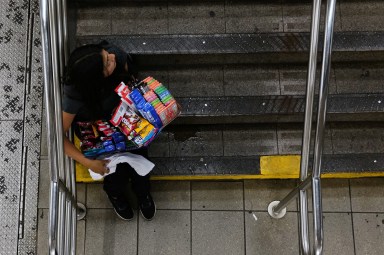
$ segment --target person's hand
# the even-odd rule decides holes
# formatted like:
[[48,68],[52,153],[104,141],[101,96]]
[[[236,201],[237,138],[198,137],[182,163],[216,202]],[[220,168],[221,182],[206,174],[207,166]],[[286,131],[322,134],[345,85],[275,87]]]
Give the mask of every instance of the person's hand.
[[92,171],[101,175],[103,175],[107,173],[109,173],[109,169],[107,168],[107,164],[110,162],[107,160],[91,160],[89,164],[88,163],[88,168]]

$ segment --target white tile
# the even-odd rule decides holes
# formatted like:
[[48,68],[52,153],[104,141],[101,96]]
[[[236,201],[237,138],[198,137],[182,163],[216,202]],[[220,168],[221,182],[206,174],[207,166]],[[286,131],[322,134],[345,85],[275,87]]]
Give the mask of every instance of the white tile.
[[151,193],[156,204],[158,209],[190,209],[191,205],[190,196],[190,182],[185,181],[152,181],[151,186]]
[[289,212],[281,219],[277,219],[271,218],[267,212],[246,212],[245,215],[246,241],[246,254],[257,254],[280,255],[282,254],[287,255],[295,255],[299,254],[298,245],[298,238],[297,213]]
[[192,208],[200,210],[243,210],[243,182],[192,182]]
[[136,254],[137,248],[137,216],[131,221],[124,221],[119,218],[112,209],[88,209],[86,219],[86,231],[85,254],[94,255],[104,255],[106,254],[111,255],[132,254]]
[[[244,183],[245,205],[245,210],[260,210],[267,211],[269,204],[273,201],[280,201],[292,191],[296,186],[296,181],[292,180],[245,180]],[[294,199],[287,207],[289,211],[297,211],[297,203]]]
[[379,254],[384,254],[384,214],[353,213],[353,219],[354,231],[356,251],[356,255],[361,255],[370,254],[374,255]]
[[170,210],[158,210],[155,217],[152,221],[147,221],[140,217],[139,222],[139,239],[138,254],[141,255],[153,254],[160,255],[170,255],[189,254],[191,241],[190,238],[190,219],[191,215],[190,211]]
[[229,254],[227,255],[236,254],[244,254],[245,249],[244,244],[244,221],[243,212],[233,212],[211,211],[192,211],[192,254],[201,255],[218,255]]
[[355,212],[384,212],[384,178],[366,178],[362,179],[351,179],[350,182],[351,191],[352,211]]

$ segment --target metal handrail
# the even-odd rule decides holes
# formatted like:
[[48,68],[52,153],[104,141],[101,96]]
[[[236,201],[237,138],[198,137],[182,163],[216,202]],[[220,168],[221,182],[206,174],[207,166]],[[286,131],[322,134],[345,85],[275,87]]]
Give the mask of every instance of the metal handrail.
[[[47,120],[48,145],[49,151],[48,150],[50,173],[50,199],[48,224],[49,242],[49,254],[54,255],[70,254],[75,255],[76,251],[76,221],[85,216],[85,206],[77,203],[76,198],[75,174],[73,162],[64,156],[64,150],[61,102],[61,78],[64,74],[64,69],[68,55],[68,44],[66,0],[40,0],[40,10],[41,28],[42,46],[44,65],[44,86]],[[82,208],[82,214],[79,218],[79,208]]]
[[[304,181],[308,176],[308,172],[310,149],[311,132],[312,128],[313,102],[315,88],[318,46],[320,22],[321,0],[314,0],[313,3],[311,31],[311,42],[310,47],[307,80],[307,84],[305,116],[303,136],[300,170],[300,181]],[[302,254],[308,254],[310,249],[309,245],[308,224],[308,209],[307,190],[300,190],[299,192],[300,224],[299,232],[300,234],[300,247]]]
[[286,206],[299,195],[300,227],[300,248],[301,254],[310,254],[309,230],[308,223],[307,189],[312,185],[313,225],[314,241],[313,250],[313,254],[319,255],[323,253],[323,226],[322,211],[321,188],[321,161],[323,149],[323,139],[325,126],[327,97],[331,60],[331,56],[333,32],[336,0],[328,0],[326,14],[321,74],[318,109],[316,131],[315,144],[312,174],[308,176],[308,168],[311,133],[311,128],[313,107],[317,54],[317,50],[319,31],[320,12],[321,0],[313,0],[313,6],[311,36],[311,44],[308,69],[307,84],[306,106],[303,137],[303,146],[301,158],[300,177],[300,184],[287,195],[283,200],[271,202],[268,208],[269,214],[275,218],[282,218],[286,212]]

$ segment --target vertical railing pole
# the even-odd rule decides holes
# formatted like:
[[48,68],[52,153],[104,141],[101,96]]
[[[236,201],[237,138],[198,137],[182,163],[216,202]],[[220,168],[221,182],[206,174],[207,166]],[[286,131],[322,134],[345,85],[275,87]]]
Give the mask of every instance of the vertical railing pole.
[[[312,124],[313,108],[316,75],[317,57],[319,36],[320,20],[320,14],[321,0],[314,0],[313,3],[310,46],[307,79],[307,83],[306,102],[302,148],[300,170],[300,181],[303,182],[308,178],[308,166],[310,151],[310,145]],[[308,215],[307,195],[306,191],[307,185],[306,188],[299,190],[300,200],[300,234],[302,242],[301,243],[301,251],[305,254],[309,254],[309,245],[308,224],[307,213]],[[280,202],[275,204],[273,208],[271,208],[273,214],[278,215],[281,210],[286,207],[287,204],[297,197],[297,195],[290,194]]]
[[[51,33],[49,13],[49,7],[48,0],[40,0],[41,33],[42,41],[42,49],[44,65],[44,87],[46,110],[47,116],[54,116],[54,109],[53,105],[54,93],[52,72],[52,51],[50,39],[51,37]],[[57,155],[50,149],[48,152],[50,160],[50,177],[51,181],[49,197],[50,202],[48,226],[49,236],[49,255],[57,255],[57,238],[58,216],[58,211],[59,189],[58,184],[59,178],[57,170],[59,166]],[[55,129],[47,128],[48,138],[48,148],[56,148],[56,137]],[[53,127],[52,118],[47,118],[47,127]]]
[[69,54],[69,48],[68,29],[68,21],[67,16],[68,18],[67,4],[67,0],[63,0],[61,1],[62,17],[62,26],[63,38],[62,36],[63,42],[63,61],[62,61],[65,65],[63,66],[66,66],[68,60]]
[[[51,29],[51,44],[52,52],[51,56],[52,60],[52,70],[53,84],[52,84],[54,92],[53,96],[53,105],[55,117],[54,120],[54,125],[47,128],[55,127],[56,137],[56,148],[49,147],[50,150],[56,150],[56,156],[58,160],[58,166],[59,180],[65,180],[65,167],[63,149],[63,140],[61,108],[60,69],[59,43],[59,35],[57,11],[57,0],[50,0],[49,3],[50,25]],[[57,246],[59,255],[65,255],[65,193],[59,186],[58,215],[57,238],[58,243]]]
[[[61,78],[64,74],[64,69],[68,53],[68,45],[66,1],[48,0],[40,0],[41,31],[44,66],[44,86],[47,117],[48,142],[50,165],[50,176],[51,180],[50,191],[50,204],[48,224],[49,230],[49,254],[52,255],[70,254],[75,255],[76,251],[76,229],[77,213],[75,172],[69,168],[69,165],[73,166],[73,162],[67,163],[64,161],[62,114],[61,107]],[[85,215],[85,208],[82,204],[83,216]]]
[[[58,50],[60,62],[59,63],[59,69],[60,77],[64,77],[65,67],[67,55],[67,38],[66,11],[66,2],[62,0],[56,3],[57,26],[58,36]],[[63,234],[64,244],[64,254],[68,254],[75,253],[71,247],[75,247],[73,241],[71,236],[74,235],[74,231],[73,227],[75,227],[72,222],[73,221],[72,212],[72,205],[71,201],[72,197],[72,194],[63,193],[62,197],[62,201],[64,209],[64,216],[62,220]],[[75,194],[75,189],[73,189],[71,181],[72,172],[71,165],[71,160],[66,156],[64,178],[65,185],[70,192]]]
[[334,23],[336,0],[327,0],[327,7],[325,23],[324,40],[323,49],[322,66],[320,82],[319,101],[315,144],[312,187],[313,187],[313,202],[314,224],[314,254],[318,255],[322,254],[323,248],[323,225],[322,212],[321,189],[321,180],[320,176],[321,172],[321,162],[323,150],[323,141],[326,117],[326,111],[328,87],[329,81],[331,62]]
[[312,19],[311,42],[307,81],[307,90],[303,144],[300,173],[300,185],[293,190],[281,201],[274,201],[269,204],[268,211],[271,217],[280,218],[285,215],[285,208],[287,204],[299,195],[300,199],[300,253],[305,255],[310,254],[310,247],[308,225],[308,213],[307,196],[306,189],[312,185],[313,217],[313,225],[314,237],[313,254],[320,255],[323,253],[323,225],[322,212],[321,189],[321,164],[326,114],[326,107],[331,60],[334,20],[335,14],[336,0],[328,0],[327,3],[322,62],[318,109],[313,168],[312,175],[308,177],[308,167],[310,146],[311,134],[311,128],[313,109],[314,88],[316,72],[317,51],[319,32],[320,10],[321,0],[314,0]]
[[[313,0],[312,18],[311,27],[311,39],[309,55],[309,59],[307,77],[306,103],[305,112],[304,129],[303,133],[302,146],[300,170],[300,181],[304,181],[308,176],[309,159],[312,124],[313,106],[317,65],[317,57],[319,36],[320,20],[321,0]],[[299,229],[301,238],[300,239],[300,245],[301,253],[306,255],[310,252],[308,224],[308,207],[307,190],[302,188],[299,192],[299,203],[300,211]]]

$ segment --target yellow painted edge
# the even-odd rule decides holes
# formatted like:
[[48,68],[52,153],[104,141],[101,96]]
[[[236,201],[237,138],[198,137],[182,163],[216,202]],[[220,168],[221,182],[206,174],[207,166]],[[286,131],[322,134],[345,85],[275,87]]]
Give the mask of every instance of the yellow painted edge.
[[[298,176],[288,175],[265,176],[263,175],[232,175],[214,176],[210,175],[188,176],[178,176],[151,176],[150,180],[169,181],[190,181],[197,180],[205,181],[216,180],[247,180],[268,179],[298,179]],[[332,178],[337,179],[341,178],[342,179],[363,178],[374,177],[384,177],[384,172],[376,173],[348,173],[326,174],[322,174],[321,177],[327,179]],[[91,179],[84,179],[80,181],[78,179],[77,182],[90,183],[96,183],[102,181],[95,181]]]
[[[187,176],[181,176],[173,175],[175,176],[169,175],[171,176],[151,176],[150,180],[167,181],[211,181],[218,180],[216,181],[225,180],[246,180],[269,179],[298,179],[298,176],[290,175],[277,175],[273,176],[259,175],[225,175],[220,176],[220,175],[215,176],[211,175]],[[339,179],[337,178],[346,179],[358,178],[379,177],[384,177],[384,172],[366,173],[347,173],[327,174],[322,174],[321,177],[329,179],[330,178]],[[78,181],[76,182],[93,183],[102,182],[100,181],[95,181],[91,179],[87,180]]]
[[321,177],[324,178],[347,178],[345,179],[353,178],[357,178],[374,177],[384,177],[384,172],[376,172],[372,173],[368,172],[354,173],[350,173],[346,172],[344,173],[340,172],[342,173],[337,173],[331,174],[333,173],[322,174]]
[[280,155],[278,156],[261,156],[260,159],[260,171],[261,175],[276,176],[299,176],[300,168],[300,161],[301,157],[298,155]]
[[[261,176],[264,176],[264,178],[276,179],[298,179],[300,172],[300,167],[301,155],[273,155],[271,156],[260,156],[260,170]],[[384,168],[382,172],[361,172],[355,173],[339,171],[336,173],[327,173],[321,174],[321,178],[352,178],[375,177],[384,177]]]
[[[92,179],[86,167],[77,162],[76,161],[75,172],[76,178],[76,182],[87,183],[95,183],[102,182],[102,180],[100,180],[96,181]],[[80,146],[80,141],[76,135],[74,135],[74,144],[79,150]]]
[[[173,180],[177,181],[198,180],[240,180],[263,179],[299,179],[300,163],[300,155],[279,155],[277,156],[264,156],[260,157],[260,175],[185,175],[151,176],[151,180]],[[353,178],[376,177],[384,177],[384,168],[382,172],[366,172],[352,173],[348,172],[326,173],[321,175],[322,178]],[[91,183],[101,181],[94,181],[90,176],[87,169],[79,164],[76,164],[76,181],[79,182]]]
[[[299,176],[287,175],[266,176],[262,175],[227,175],[223,176],[201,175],[199,176],[151,176],[150,180],[174,181],[188,181],[199,180],[203,181],[222,180],[247,180],[268,179],[298,179]],[[353,174],[349,173],[327,174],[322,174],[321,177],[324,178],[344,178],[346,179],[353,178],[384,177],[384,172],[376,173],[364,173],[358,174],[360,173]]]
[[195,175],[178,175],[180,176],[175,175],[163,176],[165,175],[161,176],[151,176],[150,180],[175,180],[179,181],[198,180],[234,180],[255,179],[262,179],[263,177],[259,175]]

